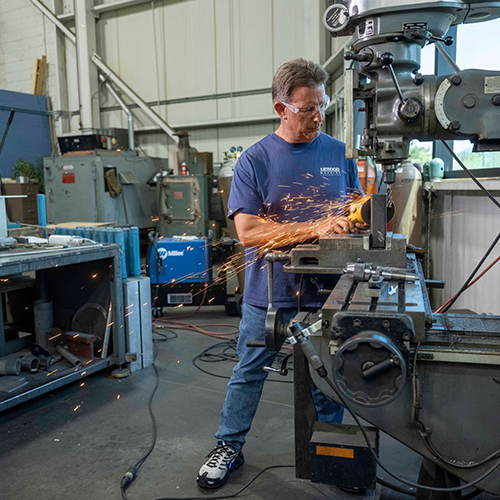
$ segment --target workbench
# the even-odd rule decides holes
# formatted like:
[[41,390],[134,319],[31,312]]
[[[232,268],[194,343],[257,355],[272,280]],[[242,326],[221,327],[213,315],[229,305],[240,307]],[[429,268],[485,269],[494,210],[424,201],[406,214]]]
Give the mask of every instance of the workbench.
[[[121,258],[119,246],[111,243],[97,245],[50,249],[46,248],[16,248],[0,253],[0,291],[3,295],[14,290],[31,288],[35,287],[37,299],[53,300],[54,312],[54,325],[59,327],[64,331],[71,330],[71,320],[76,309],[89,302],[105,304],[110,299],[112,305],[111,354],[103,359],[99,359],[85,366],[68,368],[52,374],[43,371],[33,375],[28,372],[21,372],[20,377],[25,377],[24,392],[15,391],[12,397],[5,399],[5,390],[0,401],[0,412],[103,369],[111,365],[121,365],[125,363],[125,353],[126,347],[124,321]],[[28,346],[35,338],[18,338],[7,340],[4,325],[4,300],[0,300],[0,357],[14,353]],[[33,314],[33,308],[25,307],[28,320]],[[0,381],[6,377],[0,377]]]

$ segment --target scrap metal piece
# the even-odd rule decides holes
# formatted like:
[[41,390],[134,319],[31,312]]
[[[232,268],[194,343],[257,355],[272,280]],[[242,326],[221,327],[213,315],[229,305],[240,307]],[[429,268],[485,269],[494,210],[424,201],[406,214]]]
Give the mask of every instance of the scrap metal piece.
[[81,360],[66,349],[60,345],[59,345],[55,348],[61,355],[61,356],[74,366],[77,367],[81,364]]
[[106,330],[107,320],[107,314],[104,308],[100,304],[94,303],[88,303],[79,308],[73,317],[72,326],[72,331],[95,336],[95,341],[94,345],[95,351],[95,355],[103,347]]

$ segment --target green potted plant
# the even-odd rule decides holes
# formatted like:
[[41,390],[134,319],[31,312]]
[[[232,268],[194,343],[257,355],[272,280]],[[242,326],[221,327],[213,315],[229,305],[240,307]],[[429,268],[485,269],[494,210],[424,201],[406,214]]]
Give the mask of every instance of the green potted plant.
[[38,184],[40,194],[45,192],[44,186],[43,171],[43,166],[41,161],[37,161],[37,167],[34,167],[33,164],[23,159],[18,159],[13,169],[12,176],[14,178],[21,177],[25,177],[29,179],[35,180]]

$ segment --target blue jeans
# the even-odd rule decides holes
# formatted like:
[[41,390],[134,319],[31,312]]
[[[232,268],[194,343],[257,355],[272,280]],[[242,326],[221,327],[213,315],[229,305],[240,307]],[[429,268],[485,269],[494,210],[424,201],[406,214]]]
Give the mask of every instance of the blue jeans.
[[[221,414],[218,431],[215,436],[218,440],[223,440],[237,450],[241,450],[245,442],[245,437],[249,431],[259,403],[267,373],[263,370],[263,366],[271,366],[277,354],[262,348],[247,348],[245,343],[249,340],[263,341],[265,337],[265,320],[267,309],[243,303],[242,310],[242,319],[240,323],[240,334],[237,347],[239,358],[227,387],[226,397]],[[313,397],[317,412],[319,421],[334,423],[341,423],[343,416],[343,407],[326,396],[313,385]],[[296,308],[284,309],[284,321],[287,322],[296,315]]]

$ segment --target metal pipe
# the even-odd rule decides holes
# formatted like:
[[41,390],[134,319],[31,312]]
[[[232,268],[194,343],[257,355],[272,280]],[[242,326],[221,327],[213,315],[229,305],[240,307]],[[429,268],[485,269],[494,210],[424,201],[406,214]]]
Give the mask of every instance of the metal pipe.
[[41,1],[37,0],[30,0],[32,4],[36,7],[57,26],[66,36],[75,46],[76,44],[76,35],[63,24],[52,11],[45,6]]
[[4,358],[0,359],[0,375],[14,375],[18,376],[20,374],[22,366],[21,360],[18,358],[11,357],[9,358]]
[[445,60],[446,60],[456,73],[460,72],[460,68],[458,67],[456,63],[442,46],[440,42],[435,42],[436,47]]
[[31,372],[37,371],[40,365],[40,361],[39,358],[31,354],[21,354],[18,359],[22,362],[21,363],[22,369],[24,369]]
[[74,2],[75,12],[76,50],[78,73],[78,80],[80,100],[80,128],[83,133],[93,133],[96,129],[100,128],[100,116],[98,92],[99,91],[98,72],[94,65],[92,65],[90,58],[95,52],[97,45],[96,36],[95,17],[89,12],[93,4],[93,0],[79,0]]
[[174,134],[174,130],[170,128],[168,124],[153,110],[117,75],[106,65],[98,55],[94,53],[92,57],[92,61],[106,76],[110,80],[118,86],[122,92],[123,92],[137,104],[151,120],[155,123],[178,145],[179,139]]
[[100,81],[104,84],[106,88],[120,106],[127,116],[128,120],[129,146],[130,151],[135,149],[134,126],[134,121],[133,116],[131,111],[120,96],[118,94],[101,72],[99,76]]
[[80,366],[81,362],[81,360],[66,349],[60,345],[57,345],[55,349],[62,357],[74,366],[76,367]]

